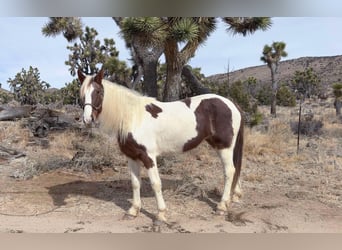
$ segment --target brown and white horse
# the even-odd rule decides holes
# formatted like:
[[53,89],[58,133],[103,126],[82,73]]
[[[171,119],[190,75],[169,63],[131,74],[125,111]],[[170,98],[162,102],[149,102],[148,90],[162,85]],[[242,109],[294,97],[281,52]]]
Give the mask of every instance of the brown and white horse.
[[162,193],[162,186],[157,167],[156,157],[160,154],[167,151],[184,152],[194,148],[205,140],[217,151],[222,161],[224,172],[224,188],[221,200],[216,207],[219,212],[226,212],[231,199],[241,196],[239,183],[243,146],[243,122],[241,113],[238,107],[229,100],[220,96],[212,94],[207,94],[172,102],[159,102],[154,98],[143,96],[136,92],[103,79],[103,70],[94,76],[85,76],[78,70],[78,76],[81,83],[80,95],[84,105],[84,112],[83,117],[84,123],[89,124],[95,121],[100,123],[100,127],[104,132],[113,133],[117,136],[120,149],[127,156],[133,191],[133,200],[132,205],[127,214],[133,217],[137,216],[141,208],[140,189],[141,181],[140,177],[141,165],[146,168],[156,198],[158,210],[157,220],[166,221],[165,215],[166,207]]

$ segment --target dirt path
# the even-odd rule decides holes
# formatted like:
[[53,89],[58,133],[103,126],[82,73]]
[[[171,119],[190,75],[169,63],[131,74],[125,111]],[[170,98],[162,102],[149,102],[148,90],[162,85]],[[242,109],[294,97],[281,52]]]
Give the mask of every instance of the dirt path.
[[153,231],[168,232],[193,233],[204,232],[215,233],[246,232],[250,233],[283,232],[342,232],[342,208],[326,204],[309,196],[311,191],[289,191],[287,187],[271,187],[267,189],[262,185],[257,185],[244,188],[244,197],[241,203],[233,205],[229,213],[223,217],[212,214],[215,203],[218,199],[218,195],[210,194],[206,197],[191,198],[175,192],[180,182],[170,180],[163,176],[165,198],[169,208],[168,218],[170,223],[155,228],[152,223],[156,205],[147,180],[144,180],[143,191],[143,209],[139,217],[134,220],[122,220],[123,213],[130,206],[131,196],[129,179],[118,179],[120,174],[108,170],[101,174],[95,173],[90,175],[74,174],[69,172],[57,171],[41,175],[30,180],[24,180],[18,181],[4,175],[4,165],[2,171],[0,188],[1,192],[0,205],[0,232],[21,233],[42,232],[65,233],[74,233],[91,232],[108,233],[149,232]]

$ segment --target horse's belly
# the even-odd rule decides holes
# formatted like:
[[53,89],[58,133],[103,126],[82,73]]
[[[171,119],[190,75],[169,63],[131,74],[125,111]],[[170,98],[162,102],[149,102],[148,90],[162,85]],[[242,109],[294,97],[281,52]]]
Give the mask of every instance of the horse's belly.
[[184,146],[188,141],[197,136],[196,124],[195,119],[186,119],[179,117],[182,119],[176,119],[163,124],[163,129],[158,128],[158,135],[156,139],[158,148],[160,153],[165,152],[180,152],[184,151]]

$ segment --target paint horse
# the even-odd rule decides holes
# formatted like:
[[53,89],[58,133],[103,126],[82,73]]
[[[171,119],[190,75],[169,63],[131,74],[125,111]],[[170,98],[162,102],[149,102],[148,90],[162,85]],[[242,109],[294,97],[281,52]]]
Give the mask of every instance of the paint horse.
[[84,106],[83,120],[86,125],[95,122],[100,122],[100,127],[104,132],[113,133],[117,136],[120,150],[127,156],[133,191],[133,200],[132,205],[126,214],[130,217],[134,218],[138,215],[141,208],[140,188],[141,184],[140,172],[142,166],[146,168],[158,207],[157,221],[166,221],[165,215],[166,207],[162,193],[162,186],[157,166],[156,157],[160,154],[167,151],[184,152],[194,148],[205,140],[217,151],[222,161],[224,172],[224,187],[222,197],[216,208],[220,214],[226,212],[230,201],[241,196],[239,181],[243,149],[243,121],[240,109],[229,100],[220,96],[212,94],[207,94],[172,102],[159,102],[154,98],[143,96],[134,91],[103,79],[103,70],[94,76],[85,76],[79,69],[78,76],[81,83],[80,96]]

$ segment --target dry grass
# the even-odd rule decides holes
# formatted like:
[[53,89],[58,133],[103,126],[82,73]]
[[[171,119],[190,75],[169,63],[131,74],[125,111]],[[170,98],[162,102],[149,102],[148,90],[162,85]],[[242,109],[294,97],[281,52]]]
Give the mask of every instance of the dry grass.
[[19,150],[21,150],[25,148],[30,137],[30,131],[27,129],[23,129],[22,127],[22,123],[20,122],[11,122],[1,121],[0,132],[0,139],[1,143],[5,146],[13,147]]
[[[245,137],[244,156],[242,174],[242,180],[252,183],[262,183],[266,182],[272,167],[286,173],[293,172],[307,166],[317,166],[322,171],[332,174],[335,170],[342,168],[342,157],[338,150],[342,151],[342,131],[341,124],[337,123],[333,107],[328,110],[319,105],[315,111],[315,117],[322,120],[324,124],[322,137],[301,137],[299,154],[297,156],[297,136],[291,132],[289,121],[298,119],[294,109],[278,107],[278,118],[269,118],[269,107],[261,107],[260,109],[265,115],[268,120],[268,132],[262,132],[249,128],[245,128]],[[32,146],[26,147],[32,136],[28,130],[21,128],[20,122],[2,122],[0,128],[0,140],[5,141],[18,149],[25,149],[28,158],[25,162],[26,168],[51,169],[59,167],[72,167],[77,170],[121,166],[127,171],[127,160],[118,149],[115,138],[110,138],[96,132],[91,135],[83,135],[75,131],[58,132],[49,134],[49,147]],[[206,192],[216,189],[220,190],[223,184],[223,180],[221,163],[215,151],[204,142],[201,146],[185,154],[172,154],[161,157],[158,161],[161,175],[182,179],[185,175],[193,177],[183,184],[196,186]],[[198,180],[203,180],[199,186]]]
[[[337,174],[342,168],[342,124],[337,120],[334,108],[327,108],[327,105],[316,105],[312,110],[314,113],[314,119],[320,120],[324,123],[321,136],[300,136],[299,151],[297,155],[297,135],[292,132],[289,123],[298,119],[298,115],[294,109],[279,107],[277,118],[272,118],[268,115],[269,111],[269,107],[260,107],[268,120],[268,132],[261,132],[256,129],[246,129],[245,134],[244,167],[242,174],[243,180],[247,183],[267,183],[273,179],[287,184],[287,178],[299,180],[305,177],[299,177],[305,174],[309,178],[314,175],[320,176],[319,179],[323,183],[331,181],[335,181],[339,178]],[[326,186],[320,183],[321,193],[328,192],[323,188]],[[304,110],[309,108],[309,106],[304,106]]]

